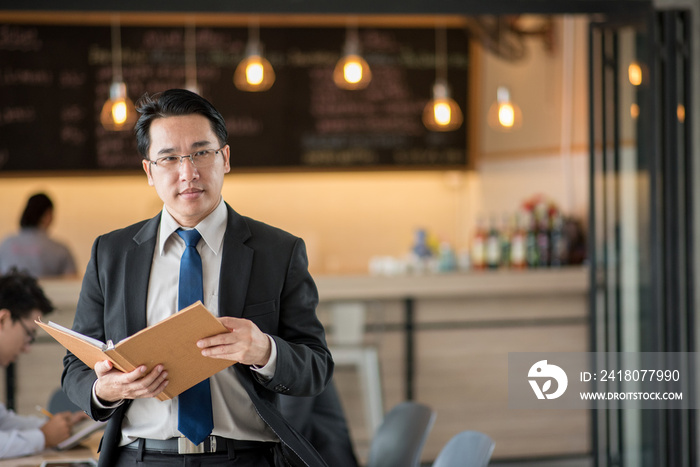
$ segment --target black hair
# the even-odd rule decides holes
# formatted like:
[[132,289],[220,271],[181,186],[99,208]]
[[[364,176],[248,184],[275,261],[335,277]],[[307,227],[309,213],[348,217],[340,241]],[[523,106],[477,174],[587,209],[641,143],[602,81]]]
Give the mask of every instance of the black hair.
[[210,102],[197,94],[184,89],[171,89],[163,92],[150,95],[146,93],[137,101],[136,106],[140,116],[134,128],[137,142],[137,149],[143,158],[148,159],[148,153],[151,142],[149,132],[152,121],[158,118],[199,114],[207,118],[210,122],[212,130],[219,140],[220,147],[227,143],[228,135],[225,122],[223,117]]
[[20,227],[36,227],[38,226],[43,215],[49,210],[53,209],[53,204],[50,198],[45,193],[38,193],[31,196],[28,200],[20,220]]
[[12,268],[7,274],[0,276],[0,309],[6,309],[10,311],[11,317],[13,322],[28,317],[32,311],[38,310],[45,314],[52,312],[54,308],[51,302],[45,295],[35,278],[23,272],[18,271],[16,268]]

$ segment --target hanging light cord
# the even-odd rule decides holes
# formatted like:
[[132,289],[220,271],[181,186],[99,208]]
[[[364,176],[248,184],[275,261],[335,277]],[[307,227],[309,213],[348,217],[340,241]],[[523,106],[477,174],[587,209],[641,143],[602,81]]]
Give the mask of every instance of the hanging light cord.
[[112,18],[111,32],[112,48],[112,58],[113,78],[113,82],[123,82],[122,71],[122,56],[120,30],[120,19],[119,15],[114,15]]
[[195,27],[193,22],[189,22],[185,31],[186,55],[186,74],[187,72],[186,80],[188,85],[192,85],[196,88],[197,87],[196,54],[196,44]]
[[356,18],[352,18],[348,23],[346,31],[346,41],[344,54],[348,55],[359,55],[360,51],[360,44],[358,27]]
[[260,42],[259,20],[256,18],[250,21],[249,28],[249,36],[248,40],[249,48],[249,52],[252,51],[257,54],[262,54]]
[[435,31],[436,54],[435,56],[436,78],[438,82],[446,83],[447,79],[447,48],[446,29],[444,25],[439,25]]

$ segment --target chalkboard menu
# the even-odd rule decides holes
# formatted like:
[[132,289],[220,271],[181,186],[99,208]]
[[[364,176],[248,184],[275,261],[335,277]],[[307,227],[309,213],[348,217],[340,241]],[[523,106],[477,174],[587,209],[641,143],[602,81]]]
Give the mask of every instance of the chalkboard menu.
[[[375,168],[430,168],[467,167],[467,124],[454,132],[429,132],[421,122],[422,109],[430,98],[435,75],[435,33],[433,29],[363,28],[359,30],[362,52],[374,76],[367,89],[351,91],[338,89],[332,81],[332,71],[342,52],[346,34],[344,28],[260,28],[260,37],[265,55],[275,69],[276,81],[269,91],[252,93],[236,90],[232,78],[236,65],[244,57],[248,28],[199,27],[195,29],[196,71],[200,93],[215,105],[227,121],[232,167],[256,170]],[[0,175],[23,171],[82,171],[141,170],[132,131],[111,132],[101,128],[98,115],[108,96],[113,74],[110,26],[0,24]],[[186,85],[185,27],[122,27],[121,32],[123,77],[132,101],[144,94]],[[465,31],[451,28],[448,32],[448,78],[453,96],[465,113],[467,105],[468,39]]]

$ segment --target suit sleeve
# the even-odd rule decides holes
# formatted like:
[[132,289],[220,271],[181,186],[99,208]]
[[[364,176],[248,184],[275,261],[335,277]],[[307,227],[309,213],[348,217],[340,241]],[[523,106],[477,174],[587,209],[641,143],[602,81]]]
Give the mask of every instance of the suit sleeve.
[[[101,289],[98,270],[98,263],[100,238],[97,238],[93,245],[90,259],[83,280],[79,299],[72,329],[80,333],[105,342],[104,323],[104,296]],[[97,378],[95,372],[74,355],[68,351],[63,361],[62,387],[72,401],[94,419],[99,420],[104,420],[110,417],[115,409],[106,410],[95,407],[91,404],[92,388]]]
[[316,286],[308,270],[308,261],[304,241],[297,238],[293,245],[280,298],[280,314],[277,335],[272,336],[277,346],[277,364],[274,376],[268,380],[257,378],[258,382],[267,388],[278,393],[300,396],[313,396],[321,393],[332,376],[333,362],[326,344],[324,329],[317,317],[318,293]]

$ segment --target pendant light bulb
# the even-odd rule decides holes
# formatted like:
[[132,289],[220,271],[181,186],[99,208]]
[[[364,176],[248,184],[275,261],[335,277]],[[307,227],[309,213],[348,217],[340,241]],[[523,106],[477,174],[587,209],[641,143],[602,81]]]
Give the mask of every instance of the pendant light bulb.
[[455,100],[451,98],[449,86],[447,82],[447,42],[446,31],[444,27],[436,27],[435,44],[436,44],[435,59],[436,78],[432,91],[432,99],[428,101],[423,111],[422,119],[423,123],[428,130],[438,132],[444,132],[457,130],[461,125],[463,121],[463,117],[461,109]]
[[513,127],[515,120],[515,113],[513,105],[509,102],[499,105],[498,115],[499,123],[503,126],[509,128]]
[[490,126],[495,129],[507,132],[520,127],[522,123],[522,113],[519,107],[510,100],[510,93],[507,87],[500,85],[497,89],[497,98],[495,103],[490,107],[487,119]]
[[345,81],[349,83],[356,84],[362,80],[363,74],[362,68],[361,57],[356,56],[348,57],[348,58],[343,67],[343,76]]
[[260,86],[263,82],[265,78],[265,67],[262,61],[263,59],[258,55],[254,55],[249,57],[246,63],[245,70],[245,78],[248,85],[255,86]]
[[680,123],[685,123],[686,115],[685,106],[681,103],[680,102],[677,106],[677,118]]
[[628,67],[628,78],[630,83],[635,86],[638,86],[642,84],[643,75],[642,70],[640,64],[636,61],[632,61]]
[[356,29],[349,29],[347,33],[343,56],[337,63],[334,70],[333,77],[335,83],[339,88],[349,90],[357,90],[366,88],[371,81],[372,77],[371,71],[369,66],[365,59],[361,56],[360,51],[359,37]]
[[110,96],[103,106],[100,115],[100,121],[103,127],[109,131],[122,131],[131,130],[137,119],[137,113],[133,102],[128,98],[126,85],[122,78],[122,56],[119,18],[115,17],[112,22],[111,32],[112,48],[112,71],[113,81],[110,87]]
[[640,111],[639,106],[637,103],[632,103],[630,106],[630,117],[634,120],[636,120],[639,116]]
[[271,88],[275,81],[275,75],[273,67],[267,59],[262,55],[262,46],[258,39],[259,31],[257,26],[250,28],[249,41],[246,50],[246,56],[238,65],[234,73],[233,82],[238,89],[249,92],[260,92],[265,91]]
[[111,116],[114,121],[116,125],[122,125],[126,122],[127,116],[127,108],[126,104],[124,100],[120,100],[113,103],[111,111]]
[[110,97],[103,106],[100,116],[101,123],[106,130],[113,131],[118,131],[131,130],[137,119],[137,113],[134,104],[128,97],[126,93],[126,85],[122,82],[113,82],[110,87]]
[[433,96],[424,109],[422,119],[424,124],[428,130],[442,132],[453,131],[459,128],[463,121],[463,116],[460,108],[456,101],[450,97],[449,87],[445,81],[437,80],[433,87]]

